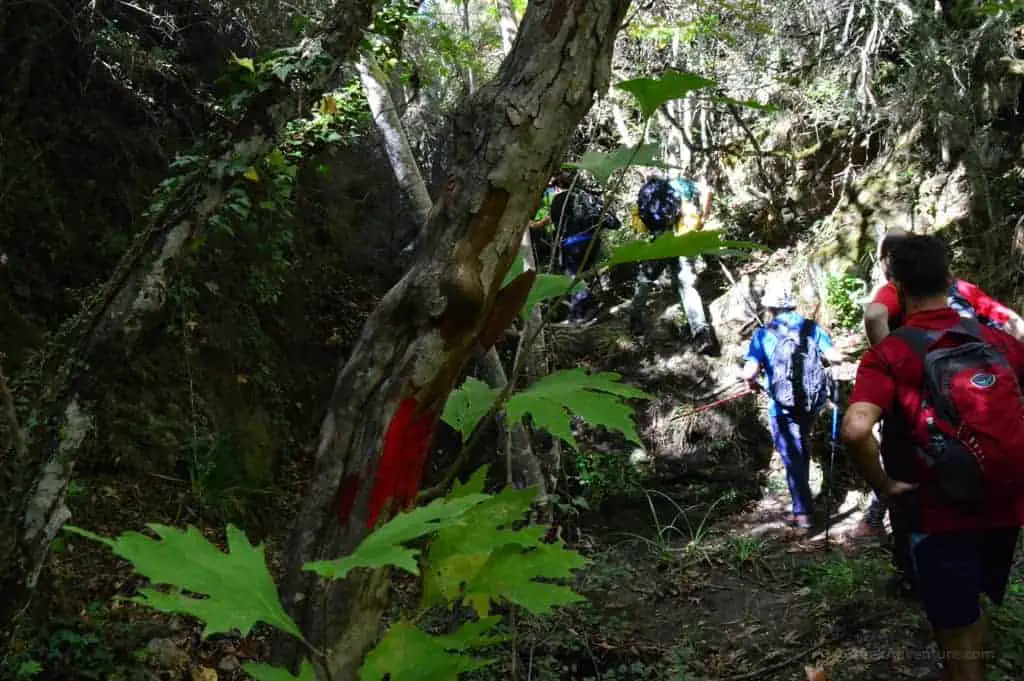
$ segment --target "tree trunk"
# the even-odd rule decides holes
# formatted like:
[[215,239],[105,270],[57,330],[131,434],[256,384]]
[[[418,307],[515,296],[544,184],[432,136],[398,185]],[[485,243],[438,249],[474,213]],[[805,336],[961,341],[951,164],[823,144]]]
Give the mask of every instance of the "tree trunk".
[[[23,452],[5,460],[0,478],[0,580],[0,636],[9,635],[14,618],[23,611],[47,556],[49,545],[69,515],[64,500],[72,469],[93,422],[87,397],[94,386],[89,370],[111,355],[122,359],[134,352],[135,344],[163,308],[170,277],[189,244],[223,200],[224,186],[201,175],[179,190],[153,218],[145,231],[140,233],[102,289],[83,305],[83,311],[62,328],[53,342],[14,387],[37,398],[29,423],[35,425]],[[324,72],[310,74],[313,87],[301,90],[282,82],[262,93],[228,129],[217,133],[222,142],[206,154],[211,160],[242,155],[257,161],[276,147],[282,124],[302,110],[300,103],[320,96],[340,62],[350,56],[373,17],[378,0],[340,0],[335,4],[333,20],[316,39],[304,43],[304,53],[313,57],[322,50],[334,56],[335,64]]]
[[[325,652],[333,681],[353,681],[364,657],[379,635],[380,616],[386,604],[386,587],[377,571],[334,585],[321,583],[301,566],[312,560],[336,558],[351,551],[374,525],[381,510],[408,505],[419,486],[426,447],[448,396],[475,346],[498,326],[514,303],[498,295],[503,278],[518,251],[524,229],[576,126],[591,107],[595,92],[607,89],[614,39],[629,4],[629,0],[554,0],[530,3],[514,48],[494,79],[461,106],[453,122],[453,151],[448,181],[430,215],[427,237],[407,274],[386,294],[367,322],[356,348],[340,373],[321,430],[315,472],[291,537],[283,599],[311,643]],[[284,661],[297,662],[294,646],[279,649]]]
[[381,135],[386,153],[400,189],[405,197],[420,229],[421,234],[426,225],[432,204],[428,191],[413,154],[403,124],[386,85],[387,81],[371,53],[363,49],[357,67],[367,100],[377,129]]
[[[399,185],[420,227],[419,233],[423,235],[432,207],[432,203],[407,137],[404,126],[386,86],[386,79],[376,63],[373,55],[363,50],[358,69],[363,86],[377,128],[381,135],[387,156]],[[541,469],[533,454],[529,436],[521,422],[513,425],[509,440],[513,448],[508,451],[509,461],[514,461],[515,478],[525,486],[539,485],[543,496],[544,478],[536,473]],[[478,356],[481,369],[481,377],[491,388],[502,390],[507,384],[507,377],[496,350],[492,347]]]
[[516,18],[512,0],[496,0],[499,19],[499,30],[501,37],[503,49],[503,53],[507,55],[512,49],[518,29],[518,22]]

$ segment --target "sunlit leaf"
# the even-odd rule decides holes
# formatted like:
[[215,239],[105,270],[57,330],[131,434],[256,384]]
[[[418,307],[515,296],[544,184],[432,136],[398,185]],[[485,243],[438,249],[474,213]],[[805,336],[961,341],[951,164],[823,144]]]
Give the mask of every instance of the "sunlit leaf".
[[254,73],[255,69],[253,59],[249,58],[240,58],[233,54],[232,57],[232,61],[237,64],[241,66],[249,71]]
[[638,78],[622,82],[616,87],[628,92],[635,98],[644,118],[649,118],[666,102],[684,97],[691,92],[713,86],[716,82],[695,74],[670,70],[658,78]]
[[442,420],[461,433],[464,439],[469,437],[475,429],[480,420],[485,416],[497,396],[497,392],[478,379],[470,376],[460,387],[451,393],[445,405],[442,416]]
[[352,570],[358,568],[378,568],[389,564],[413,574],[419,574],[417,559],[420,550],[402,546],[406,543],[437,531],[450,524],[464,522],[460,517],[471,507],[488,499],[488,494],[468,494],[454,499],[438,499],[429,504],[398,515],[368,535],[351,554],[341,559],[308,563],[302,568],[330,579],[342,579]]
[[537,582],[536,578],[555,579],[568,579],[573,576],[573,572],[585,566],[588,560],[578,553],[559,546],[540,543],[526,551],[513,543],[493,552],[486,563],[475,576],[468,580],[465,586],[466,599],[475,604],[479,615],[485,598],[494,601],[502,599],[515,604],[535,615],[550,614],[555,607],[570,605],[584,601],[584,597],[562,585]]
[[653,241],[642,239],[630,241],[622,244],[613,251],[609,260],[609,265],[682,257],[693,257],[703,254],[723,255],[728,254],[746,254],[751,250],[764,248],[752,242],[732,241],[723,239],[720,231],[704,230],[678,235],[671,233],[663,234]]
[[516,421],[529,414],[537,427],[542,427],[574,447],[576,443],[571,427],[570,414],[575,414],[593,426],[601,426],[621,433],[632,442],[642,446],[633,421],[633,410],[620,399],[653,399],[648,393],[619,382],[620,375],[615,373],[588,373],[580,368],[550,374],[542,378],[525,390],[513,394],[506,407],[509,420]]
[[599,152],[591,151],[584,153],[578,162],[562,164],[564,167],[587,171],[601,184],[606,184],[614,173],[629,166],[669,169],[677,168],[660,160],[660,147],[657,143],[643,144],[638,150],[632,147],[623,146],[611,152]]

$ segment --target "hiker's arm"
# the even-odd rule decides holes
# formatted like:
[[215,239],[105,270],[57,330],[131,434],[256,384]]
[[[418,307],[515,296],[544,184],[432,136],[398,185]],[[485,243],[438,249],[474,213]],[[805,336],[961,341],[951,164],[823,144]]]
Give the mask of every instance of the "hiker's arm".
[[880,407],[870,402],[856,402],[848,406],[842,425],[842,439],[847,445],[851,460],[857,473],[875,490],[881,492],[889,489],[890,481],[880,464],[878,454],[878,445],[873,435],[874,426],[881,420],[882,411]]
[[834,345],[832,338],[828,333],[821,325],[814,323],[814,339],[818,346],[824,358],[832,365],[837,365],[843,363],[845,359],[843,355]]
[[973,306],[977,315],[997,323],[1004,331],[1018,340],[1024,341],[1024,320],[1013,310],[992,297],[975,284],[958,278],[956,284],[959,293]]
[[837,365],[842,364],[845,360],[845,356],[833,346],[823,350],[823,355],[828,362],[833,365]]
[[763,340],[763,329],[756,329],[751,339],[746,353],[744,357],[744,365],[742,369],[741,376],[751,390],[756,391],[761,388],[757,380],[761,371],[762,361],[764,359]]
[[851,461],[856,471],[876,492],[884,503],[888,503],[893,496],[913,489],[914,485],[890,479],[880,465],[878,453],[878,443],[874,435],[875,426],[879,423],[885,410],[893,406],[896,396],[896,385],[892,375],[877,348],[872,348],[865,353],[859,366],[853,392],[843,422],[841,434],[843,440],[848,446]]
[[872,302],[867,305],[864,314],[864,321],[865,331],[870,345],[875,346],[889,334],[889,311],[887,307],[879,303]]
[[1008,320],[1004,323],[1003,330],[1010,335],[1019,341],[1024,342],[1024,319],[1014,311],[1008,309]]

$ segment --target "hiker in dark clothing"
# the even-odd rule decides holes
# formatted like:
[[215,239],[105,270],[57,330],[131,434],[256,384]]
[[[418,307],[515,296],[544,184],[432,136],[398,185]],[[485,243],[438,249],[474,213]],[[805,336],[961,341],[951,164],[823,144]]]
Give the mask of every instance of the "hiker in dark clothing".
[[[764,389],[769,397],[768,418],[774,444],[786,468],[788,484],[792,500],[792,512],[788,518],[790,524],[803,531],[811,527],[812,497],[809,482],[811,451],[811,429],[814,419],[829,403],[830,381],[821,361],[822,357],[835,365],[843,361],[842,354],[834,348],[830,335],[812,320],[806,319],[795,310],[795,302],[787,282],[777,282],[766,291],[763,302],[772,314],[772,321],[755,331],[746,354],[743,376],[753,391]],[[766,379],[763,387],[758,379],[763,371]]]
[[[573,174],[564,171],[556,178],[550,195],[550,206],[545,217],[540,212],[530,224],[533,229],[547,228],[552,243],[557,243],[557,268],[563,275],[572,276],[590,269],[599,261],[601,254],[601,231],[607,229],[618,229],[622,223],[609,211],[602,214],[603,203],[600,197],[578,184],[570,191],[566,190],[572,186]],[[570,296],[568,322],[582,322],[595,311],[592,304],[593,296],[588,286],[584,283]],[[542,200],[541,211],[545,207]]]
[[[702,203],[698,202],[701,193],[695,183],[683,178],[667,180],[657,175],[651,175],[640,189],[632,218],[632,225],[635,231],[648,234],[652,240],[667,232],[681,234],[701,230],[710,208],[711,192],[705,189]],[[643,314],[651,284],[668,268],[671,272],[690,331],[698,352],[706,352],[712,347],[712,337],[701,297],[696,288],[697,277],[704,267],[703,258],[681,258],[639,263],[634,296],[631,307],[630,323],[634,333],[641,333]]]
[[[889,267],[904,318],[900,327],[880,340],[862,358],[842,431],[855,467],[901,524],[916,590],[940,647],[946,681],[984,681],[985,619],[980,608],[980,594],[985,593],[997,606],[1003,601],[1024,512],[1024,408],[1019,386],[1024,379],[1024,344],[1008,334],[961,313],[948,304],[952,279],[946,246],[933,236],[907,235],[891,250]],[[884,418],[883,469],[872,429]],[[892,446],[898,436],[901,447]]]
[[528,224],[534,235],[533,243],[537,264],[542,269],[546,267],[551,257],[553,250],[552,242],[554,235],[552,228],[551,207],[556,195],[567,190],[572,186],[573,176],[571,172],[563,170],[553,177],[543,193],[541,203],[533,218]]

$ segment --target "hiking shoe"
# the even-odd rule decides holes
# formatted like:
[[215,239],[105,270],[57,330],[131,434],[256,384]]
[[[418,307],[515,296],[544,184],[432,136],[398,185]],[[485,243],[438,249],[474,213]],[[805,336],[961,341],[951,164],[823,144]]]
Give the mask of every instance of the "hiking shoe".
[[793,515],[791,524],[796,528],[802,530],[809,530],[813,526],[809,515],[803,514]]

